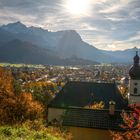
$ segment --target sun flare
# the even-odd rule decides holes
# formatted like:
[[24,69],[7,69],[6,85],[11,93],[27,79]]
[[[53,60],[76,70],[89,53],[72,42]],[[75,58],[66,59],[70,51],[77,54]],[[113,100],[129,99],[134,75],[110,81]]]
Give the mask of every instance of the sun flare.
[[90,4],[91,0],[67,0],[65,4],[65,6],[69,13],[70,12],[72,14],[78,15],[82,15],[88,13],[90,6],[91,2]]

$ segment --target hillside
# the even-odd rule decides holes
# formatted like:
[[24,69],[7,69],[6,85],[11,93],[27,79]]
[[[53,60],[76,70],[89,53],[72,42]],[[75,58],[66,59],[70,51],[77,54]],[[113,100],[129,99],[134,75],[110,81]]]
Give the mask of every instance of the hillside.
[[28,42],[24,42],[17,39],[10,41],[8,43],[4,43],[6,44],[0,46],[0,62],[20,63],[33,64],[42,64],[59,65],[74,65],[79,64],[79,63],[83,65],[86,64],[94,64],[96,63],[92,61],[88,61],[79,59],[61,59],[56,53],[45,48],[41,48],[36,45],[34,45]]

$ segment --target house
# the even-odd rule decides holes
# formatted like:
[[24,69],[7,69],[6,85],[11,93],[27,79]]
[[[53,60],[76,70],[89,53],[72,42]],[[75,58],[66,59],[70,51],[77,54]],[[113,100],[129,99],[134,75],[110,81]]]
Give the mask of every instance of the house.
[[[111,139],[110,135],[108,130],[122,130],[122,128],[118,126],[123,123],[123,121],[120,115],[122,109],[128,109],[128,102],[121,95],[115,83],[103,83],[83,82],[68,82],[57,95],[48,106],[48,122],[53,122],[54,120],[61,123],[62,125],[67,127],[73,135],[75,140],[79,140],[83,139],[88,140],[95,138],[99,140],[104,138]],[[105,102],[104,103],[104,109],[98,110],[96,110],[85,108],[85,106],[89,105],[95,102],[99,102],[101,101]],[[112,114],[111,106],[108,102],[112,101],[115,103],[113,111],[114,113]]]
[[[48,107],[48,123],[55,122],[56,122],[64,126],[72,133],[73,137],[74,140],[110,140],[112,139],[110,135],[109,130],[123,131],[119,124],[123,124],[123,120],[121,116],[122,109],[129,111],[128,102],[128,100],[123,98],[117,87],[115,83],[104,83],[82,82],[72,82],[72,81],[67,83],[57,95],[51,102]],[[136,52],[136,56],[134,58],[134,63],[130,70],[129,74],[130,76],[130,97],[131,99],[135,99],[135,102],[139,101],[140,95],[140,77],[139,57],[137,53]],[[95,102],[99,102],[101,101],[105,102],[104,103],[104,109],[97,110],[88,108],[84,108],[94,103]]]

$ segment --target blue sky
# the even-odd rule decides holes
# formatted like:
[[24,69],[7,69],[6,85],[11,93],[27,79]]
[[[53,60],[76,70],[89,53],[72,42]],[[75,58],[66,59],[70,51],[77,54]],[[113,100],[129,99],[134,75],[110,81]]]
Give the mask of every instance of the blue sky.
[[108,50],[120,50],[136,47],[140,48],[140,0],[0,0],[0,24],[6,24],[12,22],[20,21],[28,26],[36,26],[45,28],[52,31],[64,30],[73,29],[77,31],[81,36],[83,40],[93,45],[98,48]]

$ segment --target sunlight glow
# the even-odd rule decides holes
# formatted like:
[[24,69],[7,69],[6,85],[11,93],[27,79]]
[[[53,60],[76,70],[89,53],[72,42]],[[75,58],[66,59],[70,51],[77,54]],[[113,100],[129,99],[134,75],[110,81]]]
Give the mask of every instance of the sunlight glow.
[[69,12],[72,14],[77,15],[86,15],[88,12],[90,8],[91,0],[67,0],[65,4],[65,7],[68,11]]

